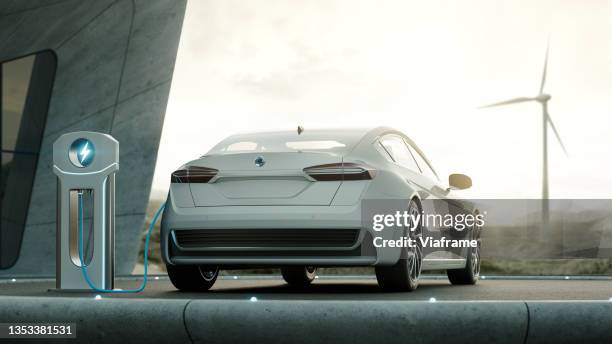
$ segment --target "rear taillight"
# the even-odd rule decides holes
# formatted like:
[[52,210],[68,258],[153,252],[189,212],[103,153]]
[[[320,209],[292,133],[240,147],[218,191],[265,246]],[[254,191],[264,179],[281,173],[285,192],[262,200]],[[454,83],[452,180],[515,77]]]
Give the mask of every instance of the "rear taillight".
[[375,178],[376,170],[369,166],[363,164],[349,163],[333,163],[331,164],[318,165],[305,168],[303,171],[315,180],[320,181],[367,180]]
[[211,168],[195,166],[190,166],[179,169],[171,174],[171,183],[206,183],[210,181],[218,172],[218,170]]

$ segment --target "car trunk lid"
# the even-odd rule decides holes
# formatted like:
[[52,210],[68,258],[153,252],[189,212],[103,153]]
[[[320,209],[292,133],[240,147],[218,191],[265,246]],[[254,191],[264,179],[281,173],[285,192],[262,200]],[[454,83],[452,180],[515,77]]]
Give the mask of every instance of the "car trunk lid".
[[290,152],[243,153],[205,156],[189,165],[213,168],[218,170],[217,174],[207,183],[191,183],[190,187],[195,206],[203,206],[286,205],[330,205],[342,181],[333,181],[317,182],[304,173],[303,169],[310,166],[342,162],[342,157],[333,153],[311,152],[299,152]]

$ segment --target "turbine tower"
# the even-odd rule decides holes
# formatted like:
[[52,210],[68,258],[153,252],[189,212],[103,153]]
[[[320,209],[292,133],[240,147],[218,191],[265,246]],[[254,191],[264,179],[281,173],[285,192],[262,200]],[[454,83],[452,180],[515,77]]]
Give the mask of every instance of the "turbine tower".
[[542,185],[542,221],[544,225],[548,224],[549,218],[549,207],[548,200],[549,196],[548,181],[548,128],[549,124],[553,131],[561,147],[566,155],[568,155],[566,149],[548,111],[548,102],[551,98],[550,94],[544,93],[544,88],[547,75],[547,69],[549,50],[549,44],[547,44],[545,59],[541,83],[538,96],[532,97],[521,97],[495,103],[480,107],[481,108],[486,108],[519,103],[535,101],[541,104],[542,108],[543,151],[543,172],[542,176],[543,180]]

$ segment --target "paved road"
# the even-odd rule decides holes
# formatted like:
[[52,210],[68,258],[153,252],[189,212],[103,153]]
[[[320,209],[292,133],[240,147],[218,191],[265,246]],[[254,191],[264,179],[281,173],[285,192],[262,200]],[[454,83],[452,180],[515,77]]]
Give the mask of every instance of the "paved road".
[[[324,276],[318,279],[306,290],[292,290],[277,276],[258,277],[226,276],[218,280],[212,290],[206,293],[184,293],[176,291],[166,276],[151,279],[145,291],[139,294],[106,294],[102,297],[154,298],[161,299],[249,299],[254,296],[260,300],[278,300],[282,299],[303,300],[428,300],[433,297],[437,300],[455,300],[459,301],[490,300],[610,300],[612,296],[612,279],[594,280],[535,279],[481,280],[476,286],[453,286],[445,279],[429,278],[421,281],[419,288],[415,292],[393,293],[386,293],[379,290],[374,277],[336,277]],[[7,280],[0,280],[0,296],[50,296],[91,297],[96,294],[85,293],[47,292],[55,286],[53,280],[24,280],[20,279],[14,282]],[[133,279],[120,278],[115,285],[119,288],[136,288],[141,281]]]

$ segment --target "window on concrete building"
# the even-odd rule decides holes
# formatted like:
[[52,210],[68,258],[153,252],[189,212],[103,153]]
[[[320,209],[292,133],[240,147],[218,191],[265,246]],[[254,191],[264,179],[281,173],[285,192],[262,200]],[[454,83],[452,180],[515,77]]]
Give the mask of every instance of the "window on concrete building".
[[0,63],[1,145],[0,210],[1,221],[0,234],[0,269],[9,268],[15,263],[18,257],[26,221],[34,179],[48,108],[56,66],[56,58],[54,53],[50,50]]

